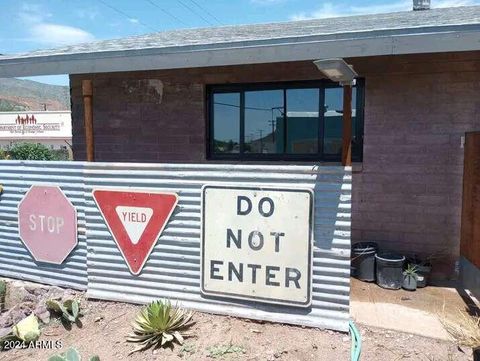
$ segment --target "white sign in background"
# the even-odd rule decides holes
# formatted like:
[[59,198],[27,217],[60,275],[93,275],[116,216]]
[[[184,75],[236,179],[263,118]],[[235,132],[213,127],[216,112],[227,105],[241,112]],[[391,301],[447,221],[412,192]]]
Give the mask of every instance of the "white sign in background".
[[70,111],[48,111],[44,112],[0,112],[0,140],[4,139],[9,140],[36,139],[71,139],[72,135],[71,115]]
[[307,189],[289,189],[242,187],[234,187],[207,185],[203,187],[202,208],[202,294],[244,299],[261,302],[307,307],[311,302],[312,245],[313,193]]

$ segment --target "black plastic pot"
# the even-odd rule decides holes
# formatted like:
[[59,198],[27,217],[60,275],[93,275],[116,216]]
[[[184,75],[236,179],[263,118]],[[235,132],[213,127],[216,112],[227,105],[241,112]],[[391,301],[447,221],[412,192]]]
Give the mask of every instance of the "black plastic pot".
[[360,242],[353,244],[352,249],[351,272],[352,276],[363,281],[375,281],[375,255],[379,246],[374,242]]
[[401,289],[403,282],[403,265],[406,257],[390,252],[382,252],[375,255],[376,263],[376,281],[379,286],[383,288],[390,289]]
[[410,291],[414,291],[417,289],[418,285],[417,276],[409,275],[404,275],[402,287],[406,290]]
[[417,264],[416,266],[415,264],[417,275],[418,273],[417,287],[420,288],[426,287],[429,281],[430,276],[432,268],[430,264],[424,265]]
[[480,361],[480,347],[478,347],[473,349],[473,361]]

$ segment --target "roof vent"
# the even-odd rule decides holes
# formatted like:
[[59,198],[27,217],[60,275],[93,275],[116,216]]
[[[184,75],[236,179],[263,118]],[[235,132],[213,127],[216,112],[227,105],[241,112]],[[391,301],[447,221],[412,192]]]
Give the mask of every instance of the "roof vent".
[[429,10],[430,8],[430,0],[413,0],[413,9],[414,11],[421,10]]

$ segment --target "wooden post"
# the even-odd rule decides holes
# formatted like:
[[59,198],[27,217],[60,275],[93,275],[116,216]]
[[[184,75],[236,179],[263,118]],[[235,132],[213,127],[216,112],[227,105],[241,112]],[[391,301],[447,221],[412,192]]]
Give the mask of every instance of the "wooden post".
[[84,123],[85,133],[86,151],[86,155],[87,161],[92,162],[94,161],[94,144],[93,121],[93,85],[92,80],[82,80],[82,90],[84,105]]
[[352,136],[352,109],[351,105],[352,97],[352,85],[343,85],[343,121],[342,144],[342,166],[351,166],[352,163],[351,158]]

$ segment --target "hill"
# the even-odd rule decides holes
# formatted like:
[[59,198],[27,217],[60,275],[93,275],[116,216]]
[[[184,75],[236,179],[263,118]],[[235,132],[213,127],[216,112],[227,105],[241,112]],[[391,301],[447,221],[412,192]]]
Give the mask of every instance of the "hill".
[[69,86],[64,86],[50,85],[29,80],[24,80],[13,78],[0,78],[0,111],[39,111],[44,110],[46,103],[46,108],[51,111],[58,110],[70,110],[70,101]]

